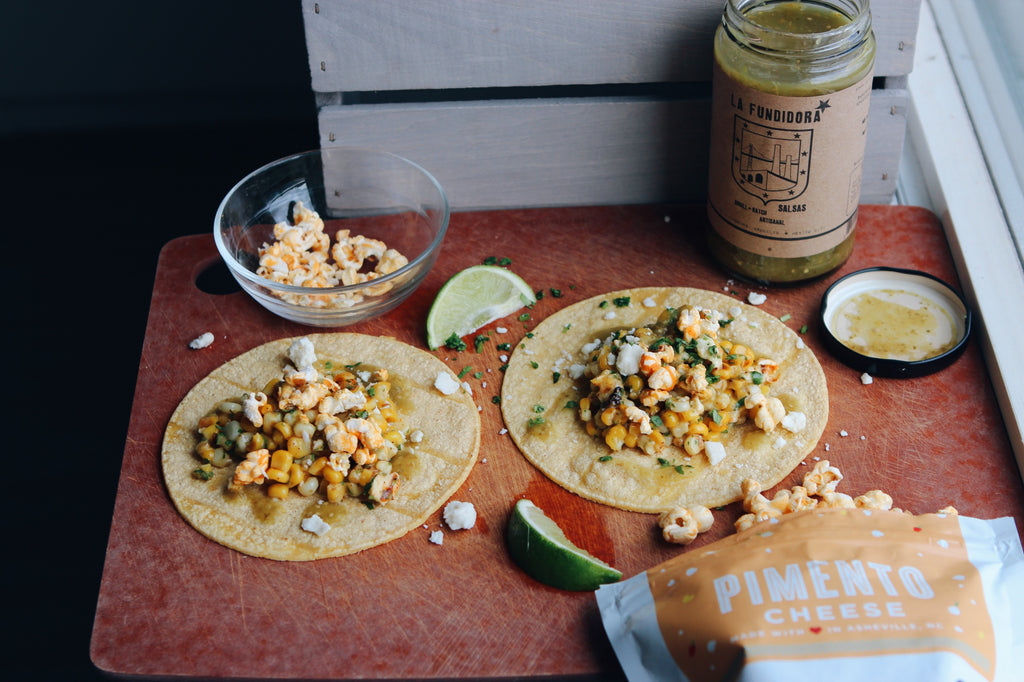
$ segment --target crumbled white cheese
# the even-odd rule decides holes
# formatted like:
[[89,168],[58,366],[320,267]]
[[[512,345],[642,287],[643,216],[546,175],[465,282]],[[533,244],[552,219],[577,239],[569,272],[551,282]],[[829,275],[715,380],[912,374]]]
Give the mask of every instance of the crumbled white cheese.
[[593,341],[582,346],[582,351],[584,355],[588,355],[599,348],[601,345],[601,339],[594,339]]
[[771,446],[775,449],[782,449],[786,444],[786,440],[782,436],[778,436]]
[[805,344],[803,340],[803,339],[798,337],[795,344],[798,349],[803,349],[805,348]]
[[619,348],[617,356],[615,361],[615,365],[621,375],[626,376],[637,374],[639,370],[640,359],[644,351],[644,347],[637,344],[625,344]]
[[605,312],[603,316],[602,316],[604,320],[610,320],[615,319],[616,315],[615,311],[610,310],[606,312]]
[[642,306],[649,308],[655,307],[657,304],[653,297],[646,297],[642,302]]
[[767,299],[767,295],[757,292],[751,292],[748,294],[747,301],[752,305],[760,305],[764,303]]
[[586,365],[577,363],[570,365],[568,370],[570,377],[574,380],[581,378],[584,374],[586,369]]
[[862,384],[867,385],[873,383],[873,377],[866,372],[861,375],[860,379]]
[[189,344],[189,348],[196,350],[205,348],[211,345],[214,340],[214,334],[207,332],[194,339]]
[[302,529],[318,536],[321,536],[330,530],[331,526],[325,522],[322,518],[315,514],[303,519],[300,524]]
[[783,418],[781,422],[781,426],[792,433],[798,433],[806,427],[807,421],[806,415],[804,413],[797,411],[793,411],[787,413]]
[[423,441],[424,435],[422,431],[418,429],[414,429],[408,436],[408,441],[412,443],[419,443]]
[[457,501],[451,501],[445,507],[443,513],[443,517],[446,524],[453,530],[467,529],[471,528],[475,525],[477,514],[474,506],[472,503]]
[[312,368],[316,361],[315,349],[311,340],[307,337],[302,337],[292,342],[289,347],[287,353],[292,362],[299,371],[304,371],[308,368]]
[[445,372],[439,372],[435,380],[434,387],[445,395],[452,395],[460,388],[460,384],[449,374]]
[[716,441],[708,441],[704,443],[705,452],[711,465],[714,466],[724,460],[727,454],[723,445]]
[[468,393],[472,396],[472,389],[469,383],[465,381],[461,383],[462,388]]
[[850,434],[845,430],[841,430],[838,434],[842,437],[846,437]]
[[429,540],[432,543],[438,545],[442,545],[444,539],[443,532],[439,530],[435,530],[430,533]]
[[498,326],[500,327],[496,327],[495,331],[500,334],[502,334],[507,333],[508,329],[504,327]]

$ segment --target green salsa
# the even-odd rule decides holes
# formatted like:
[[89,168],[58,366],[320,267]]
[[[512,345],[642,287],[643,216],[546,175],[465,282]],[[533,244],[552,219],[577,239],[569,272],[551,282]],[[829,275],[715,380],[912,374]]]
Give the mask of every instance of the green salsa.
[[[714,42],[715,62],[725,76],[739,84],[757,91],[785,97],[814,97],[842,91],[858,83],[871,74],[874,60],[875,44],[872,34],[850,16],[829,5],[812,1],[786,0],[775,2],[747,2],[732,0],[727,8],[725,21],[717,30]],[[854,247],[856,211],[850,218],[849,235],[839,243],[819,253],[795,257],[780,257],[751,252],[732,243],[713,229],[708,231],[708,243],[713,256],[727,269],[740,276],[763,282],[797,282],[827,274],[846,262]]]

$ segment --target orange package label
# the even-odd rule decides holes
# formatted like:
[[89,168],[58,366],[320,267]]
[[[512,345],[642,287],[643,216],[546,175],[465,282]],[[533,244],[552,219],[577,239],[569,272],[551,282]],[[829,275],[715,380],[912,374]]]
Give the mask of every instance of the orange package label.
[[[991,680],[994,656],[992,630],[977,569],[970,563],[956,517],[918,516],[902,524],[882,523],[899,514],[835,510],[797,515],[787,524],[763,524],[733,538],[743,551],[725,552],[720,547],[691,559],[689,568],[681,575],[665,570],[648,574],[664,639],[680,667],[728,669],[743,651],[748,662],[761,658],[801,658],[829,656],[862,656],[915,651],[923,646],[956,651]],[[824,526],[818,516],[823,513],[842,515],[844,523]],[[692,624],[702,623],[699,637]]]
[[629,680],[771,680],[794,673],[828,674],[830,681],[871,679],[930,680],[938,679],[989,680],[1017,679],[1012,660],[1024,651],[1019,624],[1024,557],[1012,518],[989,521],[935,514],[916,516],[901,513],[852,509],[829,509],[794,513],[683,554],[619,584],[602,587],[597,594],[605,628]]

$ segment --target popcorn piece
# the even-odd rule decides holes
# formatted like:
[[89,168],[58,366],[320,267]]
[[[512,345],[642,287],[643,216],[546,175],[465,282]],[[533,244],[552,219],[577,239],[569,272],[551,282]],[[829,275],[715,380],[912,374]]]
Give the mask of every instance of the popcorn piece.
[[853,498],[845,493],[833,492],[826,492],[819,497],[821,497],[821,501],[818,506],[820,508],[848,508],[850,509],[857,508]]
[[677,544],[688,545],[696,538],[699,533],[707,531],[713,525],[714,519],[712,512],[706,507],[697,505],[688,508],[680,507],[659,514],[658,524],[662,529],[663,538],[668,542]]
[[843,476],[838,468],[830,465],[829,460],[821,460],[815,464],[812,470],[805,475],[803,481],[803,485],[806,489],[808,494],[820,496],[835,491]]
[[892,509],[893,501],[891,496],[880,490],[872,490],[853,499],[856,507],[864,509],[887,510]]

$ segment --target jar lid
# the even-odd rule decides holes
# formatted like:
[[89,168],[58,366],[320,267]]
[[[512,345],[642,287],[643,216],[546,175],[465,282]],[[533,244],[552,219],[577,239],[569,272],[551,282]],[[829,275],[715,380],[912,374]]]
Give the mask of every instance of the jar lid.
[[875,267],[854,272],[839,279],[828,288],[821,301],[820,318],[825,344],[829,351],[848,366],[877,377],[908,378],[926,375],[947,367],[962,354],[971,330],[972,315],[963,298],[946,283],[927,273],[887,267]]

